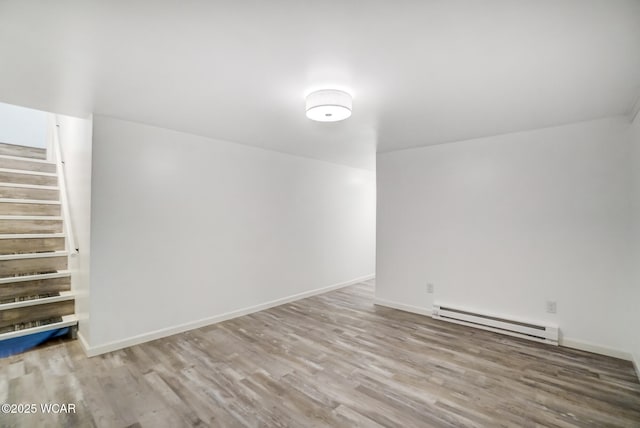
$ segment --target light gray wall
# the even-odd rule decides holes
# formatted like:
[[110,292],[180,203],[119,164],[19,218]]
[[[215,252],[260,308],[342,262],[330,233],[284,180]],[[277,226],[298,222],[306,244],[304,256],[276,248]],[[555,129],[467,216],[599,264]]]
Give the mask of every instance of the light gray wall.
[[41,111],[21,107],[8,104],[0,103],[0,143],[4,143],[36,147],[45,148],[46,144],[47,113]]
[[[434,302],[450,304],[521,319],[558,324],[566,341],[613,350],[613,354],[630,351],[630,337],[637,334],[637,326],[628,325],[628,315],[638,307],[628,300],[632,293],[630,247],[631,216],[630,203],[631,164],[629,160],[629,121],[625,118],[615,118],[382,154],[378,155],[377,297],[383,300],[430,310]],[[557,301],[557,315],[545,313],[546,300]],[[426,294],[426,282],[434,283],[435,294]]]
[[375,175],[371,172],[95,115],[93,133],[91,252],[91,347],[114,346],[167,329],[373,274],[375,261]]

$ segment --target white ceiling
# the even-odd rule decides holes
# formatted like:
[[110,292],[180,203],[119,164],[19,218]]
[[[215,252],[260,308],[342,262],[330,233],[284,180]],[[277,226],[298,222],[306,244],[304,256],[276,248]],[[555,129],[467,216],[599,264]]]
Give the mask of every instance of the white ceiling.
[[[0,101],[72,115],[102,114],[358,167],[375,168],[375,153],[554,125],[629,113],[640,92],[640,0],[487,0],[483,1],[299,0],[119,0],[36,1],[2,0],[0,4]],[[331,124],[310,122],[304,115],[304,94],[323,87],[346,89],[354,95],[354,115],[346,121]]]

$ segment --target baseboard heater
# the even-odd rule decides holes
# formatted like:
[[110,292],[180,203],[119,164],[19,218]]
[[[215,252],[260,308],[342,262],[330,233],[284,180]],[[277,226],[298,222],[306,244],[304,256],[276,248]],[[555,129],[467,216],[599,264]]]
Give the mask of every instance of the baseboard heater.
[[508,335],[554,345],[558,345],[558,327],[521,322],[459,309],[449,306],[435,304],[433,308],[433,318],[445,321],[477,328]]

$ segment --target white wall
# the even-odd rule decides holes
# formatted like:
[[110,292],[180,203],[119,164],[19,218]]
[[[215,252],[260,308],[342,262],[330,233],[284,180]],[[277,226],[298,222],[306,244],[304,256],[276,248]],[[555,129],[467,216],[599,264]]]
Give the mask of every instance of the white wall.
[[30,109],[4,103],[0,103],[0,143],[4,143],[45,148],[46,143],[47,113],[37,110]]
[[279,299],[373,274],[375,253],[375,175],[371,172],[94,115],[93,144],[91,250],[91,333],[89,344],[95,350],[110,349],[173,331],[178,327]]
[[91,206],[92,118],[83,119],[61,115],[56,115],[55,120],[59,125],[59,133],[62,156],[65,163],[65,174],[70,212],[74,234],[79,253],[70,258],[70,268],[72,272],[72,288],[76,296],[76,312],[80,318],[79,330],[84,340],[90,340],[89,305],[90,234]]
[[[631,214],[629,207],[631,174],[627,118],[615,118],[382,154],[378,156],[377,298],[429,310],[434,301],[528,320],[557,323],[567,344],[585,347],[594,345],[615,355],[622,355],[630,349],[630,337],[637,334],[637,327],[626,322],[633,306],[626,301],[631,294],[630,244]],[[557,315],[547,314],[544,307],[547,300],[557,300]],[[426,282],[435,284],[435,294],[426,294]]]

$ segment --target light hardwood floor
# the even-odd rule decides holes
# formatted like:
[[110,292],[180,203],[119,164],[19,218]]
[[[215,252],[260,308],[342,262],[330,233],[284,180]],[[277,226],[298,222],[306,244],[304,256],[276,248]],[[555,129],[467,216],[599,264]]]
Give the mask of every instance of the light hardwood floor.
[[78,413],[64,416],[42,415],[0,415],[2,427],[92,426],[119,427],[241,426],[422,427],[510,426],[517,427],[549,426],[570,427],[640,426],[640,384],[629,362],[583,352],[534,343],[430,319],[425,317],[372,305],[373,283],[365,283],[87,360],[77,342],[60,343],[0,361],[0,403],[75,403]]

